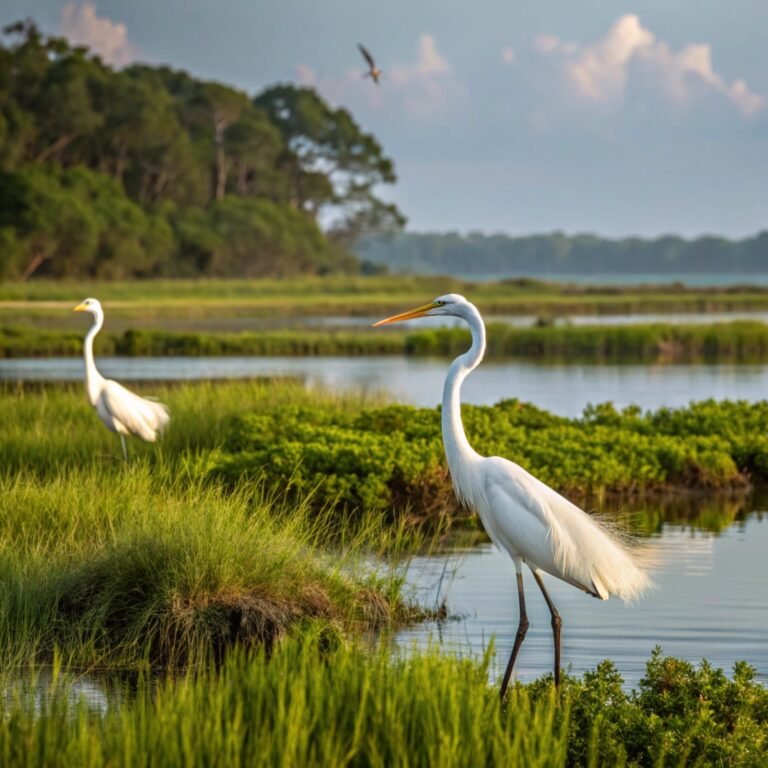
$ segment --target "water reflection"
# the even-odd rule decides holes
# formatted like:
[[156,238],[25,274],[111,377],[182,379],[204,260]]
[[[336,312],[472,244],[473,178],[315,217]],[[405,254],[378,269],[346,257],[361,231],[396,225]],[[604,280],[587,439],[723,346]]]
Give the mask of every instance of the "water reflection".
[[17,703],[25,703],[30,705],[36,713],[46,711],[50,706],[63,701],[74,706],[84,705],[91,712],[102,715],[106,713],[109,707],[119,702],[122,698],[122,690],[117,676],[112,680],[89,673],[84,673],[71,670],[54,670],[49,667],[37,667],[30,670],[13,670],[1,682],[5,704],[10,707]]
[[753,493],[736,493],[731,494],[687,492],[671,495],[662,499],[639,500],[617,503],[605,501],[601,504],[587,507],[604,514],[617,515],[635,535],[643,537],[661,536],[666,526],[672,525],[681,530],[702,531],[717,534],[735,524],[743,524],[751,512],[761,518],[762,512],[753,510],[768,509],[768,490],[759,489]]
[[[652,648],[660,644],[666,653],[698,663],[703,657],[729,671],[736,660],[745,660],[757,667],[759,677],[768,683],[768,566],[764,557],[768,547],[768,514],[754,508],[765,503],[765,495],[758,498],[721,498],[676,500],[672,505],[641,505],[629,510],[647,534],[642,543],[653,559],[652,571],[657,588],[633,606],[614,599],[602,603],[549,576],[544,579],[564,619],[563,666],[578,675],[607,657],[612,658],[630,686],[638,683]],[[419,599],[430,605],[446,599],[449,611],[462,619],[412,628],[398,635],[401,646],[438,641],[446,650],[463,654],[481,654],[494,636],[498,655],[494,674],[501,672],[512,647],[517,626],[517,602],[512,564],[508,556],[487,543],[466,550],[414,558],[407,573]],[[525,573],[525,583],[531,626],[518,661],[518,678],[527,681],[552,670],[552,642],[548,611],[530,574]]]

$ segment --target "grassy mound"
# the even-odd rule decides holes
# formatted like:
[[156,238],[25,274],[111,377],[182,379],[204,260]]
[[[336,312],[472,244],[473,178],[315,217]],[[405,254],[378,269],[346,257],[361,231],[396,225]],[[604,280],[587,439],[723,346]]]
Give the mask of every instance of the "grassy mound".
[[139,661],[167,668],[219,658],[234,644],[274,646],[275,642],[304,625],[319,624],[338,635],[393,626],[418,618],[419,612],[404,600],[397,575],[377,575],[364,563],[363,539],[353,540],[347,547],[328,548],[328,540],[341,541],[344,532],[330,531],[330,523],[304,505],[289,505],[267,497],[257,488],[229,492],[187,476],[172,484],[157,481],[148,463],[140,462],[110,474],[93,470],[73,471],[33,484],[22,478],[0,477],[0,642],[6,661],[51,658],[56,647],[72,663],[88,666],[135,666]]

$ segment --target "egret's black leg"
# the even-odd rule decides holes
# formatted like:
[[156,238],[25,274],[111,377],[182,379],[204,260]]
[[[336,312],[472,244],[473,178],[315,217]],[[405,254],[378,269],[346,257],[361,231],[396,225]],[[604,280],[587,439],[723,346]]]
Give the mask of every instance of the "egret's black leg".
[[525,603],[522,572],[517,572],[517,584],[519,600],[519,624],[515,640],[508,664],[504,675],[501,687],[500,694],[501,699],[504,699],[509,683],[516,658],[529,627]]
[[551,624],[553,632],[554,646],[554,681],[556,686],[559,686],[560,680],[560,645],[562,620],[557,610],[546,589],[539,573],[537,570],[533,570],[534,577],[544,597],[551,614]]
[[127,449],[125,438],[125,437],[121,432],[120,436],[122,447],[125,462],[126,461],[128,460]]

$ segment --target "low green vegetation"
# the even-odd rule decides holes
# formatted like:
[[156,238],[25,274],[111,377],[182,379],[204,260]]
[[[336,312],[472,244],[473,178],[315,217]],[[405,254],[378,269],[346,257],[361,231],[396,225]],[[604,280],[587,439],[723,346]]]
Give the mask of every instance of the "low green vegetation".
[[[510,399],[491,407],[463,406],[463,419],[469,440],[481,454],[510,457],[549,485],[578,498],[615,494],[644,494],[680,489],[737,489],[768,480],[768,437],[764,434],[768,416],[768,402],[701,402],[682,409],[665,409],[643,414],[634,406],[618,412],[609,404],[588,408],[578,420],[557,416]],[[300,495],[312,490],[319,503],[335,502],[360,510],[405,510],[416,517],[433,521],[460,517],[444,463],[438,410],[396,405],[356,412],[289,406],[243,415],[237,422],[213,470],[234,482],[248,473],[266,473],[275,483],[295,489]]]
[[513,687],[504,706],[499,705],[497,690],[487,683],[489,661],[462,660],[433,651],[394,656],[385,645],[376,650],[345,644],[329,646],[323,637],[313,634],[279,644],[272,652],[234,653],[219,671],[203,670],[156,684],[141,680],[133,693],[104,708],[76,698],[65,676],[55,672],[48,695],[25,693],[0,700],[0,758],[5,766],[130,766],[169,765],[285,766],[289,765],[356,766],[457,766],[496,765],[553,768],[590,765],[651,767],[705,765],[756,768],[768,760],[768,690],[755,681],[753,669],[737,663],[731,680],[705,663],[698,667],[655,653],[637,690],[629,693],[609,661],[578,679],[565,675],[561,696],[556,695],[549,678]]
[[[751,363],[768,361],[768,325],[761,322],[739,321],[706,325],[663,324],[608,326],[543,326],[520,328],[498,323],[489,323],[487,357],[491,359],[510,358],[551,361],[561,360],[606,363],[656,362],[689,362],[693,361]],[[99,335],[96,347],[98,355],[157,356],[216,356],[235,355],[268,356],[378,355],[401,354],[422,357],[429,356],[452,357],[466,350],[470,343],[469,332],[462,328],[406,331],[398,330],[334,330],[315,327],[311,328],[241,332],[201,332],[131,329],[118,333],[105,331]],[[0,330],[0,358],[23,357],[72,356],[82,352],[82,332],[27,328],[8,326]]]
[[[634,285],[620,286],[588,285],[557,284],[526,278],[481,282],[445,276],[390,275],[364,276],[331,275],[320,277],[307,275],[283,279],[241,279],[75,280],[4,281],[0,286],[0,301],[15,303],[0,307],[3,312],[33,311],[37,313],[53,313],[57,317],[87,295],[100,298],[110,318],[116,312],[138,320],[148,316],[220,317],[235,314],[257,316],[310,314],[371,316],[399,311],[422,304],[441,294],[453,292],[463,294],[473,301],[487,317],[494,314],[529,315],[547,317],[575,314],[641,314],[661,312],[724,312],[768,309],[768,287],[754,286],[687,287],[679,285]],[[54,306],[42,302],[61,302]]]
[[[135,386],[139,393],[157,396],[172,407],[172,426],[156,446],[129,440],[129,456],[149,466],[156,477],[176,478],[179,473],[236,489],[246,478],[303,503],[309,498],[315,508],[346,510],[357,516],[371,514],[393,521],[427,522],[431,527],[472,521],[456,505],[445,465],[440,434],[439,409],[385,404],[380,398],[309,390],[294,381],[252,381]],[[687,503],[690,491],[727,491],[739,494],[768,480],[768,403],[706,401],[682,408],[643,413],[632,407],[619,412],[609,404],[591,407],[577,420],[556,416],[514,399],[491,406],[463,406],[463,417],[469,440],[481,453],[511,458],[552,486],[594,507],[621,508],[623,497],[646,498],[649,502],[636,526],[641,531],[654,531],[664,518],[656,500],[671,492],[684,492],[669,515],[680,521],[693,519],[715,531],[738,515],[738,508],[712,509],[699,499]],[[121,468],[119,440],[103,427],[87,403],[81,383],[61,385],[3,385],[0,400],[0,465],[6,473],[50,479],[71,471],[114,472]]]

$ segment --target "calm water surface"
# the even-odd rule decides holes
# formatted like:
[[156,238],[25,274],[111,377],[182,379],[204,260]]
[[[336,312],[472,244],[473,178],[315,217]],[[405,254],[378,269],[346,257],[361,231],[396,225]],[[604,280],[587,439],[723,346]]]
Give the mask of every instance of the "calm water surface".
[[[602,659],[612,658],[628,685],[637,685],[653,647],[660,645],[665,653],[698,663],[703,657],[730,673],[734,661],[745,660],[757,668],[760,680],[768,684],[768,567],[765,554],[768,549],[768,513],[752,512],[719,533],[698,530],[694,524],[666,523],[646,544],[656,563],[652,570],[657,589],[629,606],[615,598],[599,601],[554,578],[545,576],[545,583],[563,618],[562,667],[576,674],[595,667]],[[481,655],[494,636],[497,653],[492,675],[500,676],[512,649],[518,620],[514,567],[509,557],[487,544],[446,556],[418,557],[410,565],[408,576],[417,596],[429,606],[445,599],[450,613],[461,619],[423,625],[400,634],[399,643],[406,648],[436,643],[448,651],[465,655]],[[531,625],[516,664],[519,679],[529,680],[551,671],[553,662],[550,617],[542,596],[529,571],[524,576],[527,608]]]
[[[685,405],[691,401],[710,398],[758,401],[768,397],[768,365],[581,365],[486,361],[467,380],[463,388],[463,401],[476,404],[492,404],[504,398],[516,397],[558,414],[578,417],[587,404],[611,401],[619,408],[633,403],[645,408]],[[142,380],[184,380],[265,376],[288,376],[301,378],[311,387],[363,390],[370,393],[386,391],[400,401],[429,407],[440,402],[448,361],[393,356],[389,357],[352,357],[305,358],[287,357],[103,358],[97,362],[104,375],[121,381]],[[0,380],[80,380],[83,375],[83,362],[78,358],[0,360]]]
[[[714,312],[623,314],[592,314],[574,315],[552,314],[551,318],[555,325],[570,325],[577,326],[608,325],[669,324],[696,325],[718,323],[727,323],[744,320],[751,321],[768,322],[768,312],[760,310],[736,312]],[[352,316],[317,316],[313,317],[274,319],[271,324],[281,324],[286,327],[309,326],[363,330],[382,318],[377,316],[356,317]],[[443,317],[434,317],[402,321],[401,327],[416,329],[430,327],[460,327],[465,325],[463,321],[457,318]],[[538,315],[486,315],[486,323],[500,323],[517,327],[530,327],[538,321]],[[269,323],[268,319],[262,319],[258,322]],[[542,315],[551,315],[543,310]]]

